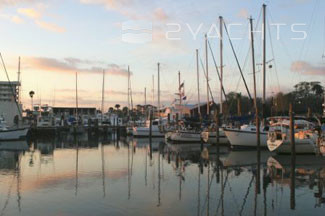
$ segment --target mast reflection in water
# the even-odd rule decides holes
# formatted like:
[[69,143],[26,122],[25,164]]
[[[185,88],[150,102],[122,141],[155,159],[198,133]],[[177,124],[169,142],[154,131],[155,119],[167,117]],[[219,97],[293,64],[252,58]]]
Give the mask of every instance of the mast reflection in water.
[[311,155],[296,156],[294,169],[292,168],[290,155],[273,155],[266,151],[261,151],[259,157],[256,151],[232,151],[225,147],[207,146],[199,144],[168,144],[162,139],[152,139],[151,144],[148,139],[135,139],[115,136],[104,139],[85,136],[65,136],[48,139],[39,139],[27,144],[26,142],[0,142],[0,215],[159,215],[303,215],[307,214],[324,215],[325,199],[324,191],[325,181],[325,158]]

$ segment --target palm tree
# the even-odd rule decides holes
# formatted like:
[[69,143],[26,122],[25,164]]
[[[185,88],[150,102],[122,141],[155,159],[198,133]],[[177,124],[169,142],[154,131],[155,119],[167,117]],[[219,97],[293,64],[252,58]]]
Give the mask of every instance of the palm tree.
[[109,113],[113,113],[114,109],[115,108],[111,107],[109,109]]
[[31,98],[31,109],[33,112],[33,97],[35,93],[34,91],[30,91],[29,94]]

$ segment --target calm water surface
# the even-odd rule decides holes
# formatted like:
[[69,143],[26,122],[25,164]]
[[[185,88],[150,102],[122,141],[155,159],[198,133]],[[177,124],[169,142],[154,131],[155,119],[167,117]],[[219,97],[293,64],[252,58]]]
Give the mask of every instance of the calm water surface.
[[259,164],[256,151],[229,151],[227,147],[203,146],[203,151],[200,144],[192,144],[176,145],[166,144],[160,139],[154,139],[150,148],[148,139],[112,138],[105,140],[91,139],[85,136],[75,138],[71,136],[64,136],[60,138],[39,139],[28,144],[24,142],[6,142],[0,143],[0,215],[141,215],[308,215],[325,215],[325,197],[323,193],[325,182],[325,159],[314,156],[297,156],[295,167],[291,167],[291,156],[275,156],[266,151],[261,153]]

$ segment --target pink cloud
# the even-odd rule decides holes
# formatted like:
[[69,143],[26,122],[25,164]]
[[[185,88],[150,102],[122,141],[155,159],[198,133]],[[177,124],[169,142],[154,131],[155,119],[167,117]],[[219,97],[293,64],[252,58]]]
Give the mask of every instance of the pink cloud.
[[104,5],[107,9],[116,10],[120,9],[121,7],[125,7],[133,3],[133,0],[80,0],[81,3],[86,4],[93,4]]
[[309,63],[305,61],[296,61],[291,64],[291,68],[290,68],[292,72],[297,72],[306,75],[325,75],[325,66],[316,66],[312,65]]
[[32,8],[18,8],[17,11],[18,13],[31,18],[36,19],[40,18],[41,17],[41,13]]
[[160,21],[164,21],[168,19],[169,18],[165,11],[161,8],[158,8],[154,10],[153,14],[155,19]]
[[240,10],[237,15],[239,18],[247,19],[249,16],[249,11],[248,13],[247,9],[243,8],[241,9]]
[[44,22],[44,21],[37,20],[36,19],[35,24],[38,26],[43,29],[54,32],[61,33],[65,32],[66,30],[66,29],[57,25],[53,23]]
[[102,62],[88,60],[84,60],[75,58],[66,58],[62,60],[53,58],[39,57],[27,57],[28,67],[40,70],[54,72],[73,73],[77,72],[88,73],[102,73],[103,69],[105,69],[106,73],[113,75],[120,76],[127,76],[127,70],[116,64],[98,65]]

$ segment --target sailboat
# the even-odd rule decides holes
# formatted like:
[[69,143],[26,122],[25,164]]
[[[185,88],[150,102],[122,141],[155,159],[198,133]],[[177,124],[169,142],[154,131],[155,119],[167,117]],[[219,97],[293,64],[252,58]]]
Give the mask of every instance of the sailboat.
[[[296,120],[294,126],[296,129],[294,136],[295,136],[295,148],[296,154],[313,154],[317,153],[317,142],[318,136],[313,130],[314,126],[313,123],[309,122],[305,120]],[[290,122],[288,120],[275,124],[270,127],[270,131],[268,134],[268,138],[267,143],[268,149],[272,152],[287,154],[291,152],[290,129],[289,128]]]
[[[176,129],[178,130],[167,132],[165,135],[165,139],[167,142],[178,143],[199,143],[201,140],[201,130],[198,128],[187,128],[183,127],[181,128]],[[179,101],[180,99],[180,105],[181,107],[182,97],[185,93],[181,91],[184,85],[184,83],[181,84],[180,79],[180,72],[179,74],[179,91],[178,95],[180,96]],[[199,81],[198,84],[198,111],[201,118],[200,110],[199,85]],[[196,50],[197,70],[197,79],[199,79],[198,64],[198,50]]]
[[77,86],[78,82],[78,75],[76,72],[76,106],[75,115],[76,121],[75,125],[74,125],[70,128],[70,132],[74,134],[80,134],[84,133],[84,129],[83,125],[80,125],[79,123],[79,119],[80,121],[78,114],[78,84]]
[[[164,137],[165,135],[162,131],[161,129],[163,125],[163,122],[160,117],[160,65],[158,62],[158,107],[159,119],[155,119],[151,121],[149,120],[146,121],[145,126],[141,126],[133,127],[133,136],[136,137],[149,137],[150,135],[150,126],[151,128],[151,136],[154,137]],[[153,112],[153,110],[150,111]]]
[[[255,124],[251,124],[241,126],[239,129],[229,128],[225,128],[224,131],[232,147],[237,148],[243,148],[250,147],[257,148],[256,135],[256,131],[257,129]],[[263,79],[263,119],[264,117],[265,92],[265,81],[266,75],[265,77],[266,69],[266,28],[263,28],[263,37],[262,35],[263,41]],[[267,147],[267,133],[269,128],[266,124],[260,126],[260,147]],[[255,89],[254,87],[255,97],[256,97],[256,86],[255,71],[254,48],[253,33],[252,26],[252,22],[251,24],[252,53],[253,65],[254,77]],[[263,4],[263,26],[266,26],[266,6],[267,5]],[[255,99],[255,108],[256,106],[256,98]],[[255,114],[258,115],[258,113]]]
[[[203,141],[212,144],[217,144],[217,133],[216,128],[213,128],[206,131],[203,131],[201,134],[201,138],[202,136]],[[221,128],[219,128],[219,144],[229,144],[229,141],[223,129]]]

